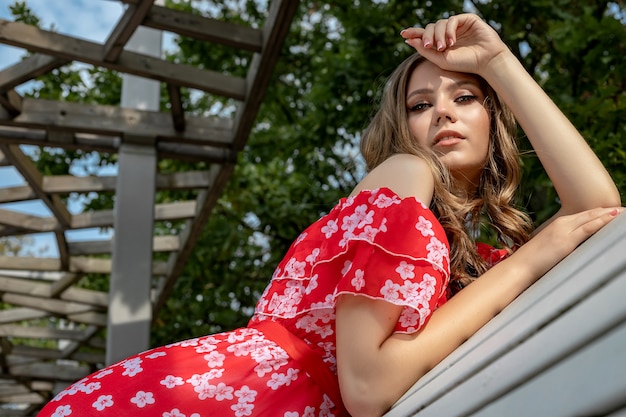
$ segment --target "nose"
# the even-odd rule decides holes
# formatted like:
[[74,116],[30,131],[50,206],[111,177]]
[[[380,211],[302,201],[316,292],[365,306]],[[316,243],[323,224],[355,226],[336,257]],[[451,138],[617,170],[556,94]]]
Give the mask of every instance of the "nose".
[[433,115],[434,123],[436,126],[447,121],[454,123],[458,119],[451,103],[438,103],[435,107],[435,111]]

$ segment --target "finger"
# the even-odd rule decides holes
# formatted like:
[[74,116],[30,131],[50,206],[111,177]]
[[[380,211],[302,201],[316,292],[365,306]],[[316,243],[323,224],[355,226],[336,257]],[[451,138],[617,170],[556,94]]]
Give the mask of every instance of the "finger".
[[446,31],[445,36],[447,47],[451,47],[455,44],[457,39],[458,19],[454,16],[448,19],[448,24],[446,27]]
[[590,236],[595,233],[618,216],[623,210],[623,208],[611,208],[607,209],[593,209],[588,215],[584,217],[582,222],[578,229],[584,235]]
[[435,24],[431,23],[426,26],[422,35],[423,46],[426,48],[431,48],[434,43]]
[[440,20],[436,22],[434,32],[433,47],[438,51],[443,51],[446,47],[447,38],[446,34],[447,32],[448,20]]
[[403,38],[408,39],[417,38],[421,38],[424,31],[424,28],[418,27],[409,27],[411,28],[406,28],[401,31],[400,34]]

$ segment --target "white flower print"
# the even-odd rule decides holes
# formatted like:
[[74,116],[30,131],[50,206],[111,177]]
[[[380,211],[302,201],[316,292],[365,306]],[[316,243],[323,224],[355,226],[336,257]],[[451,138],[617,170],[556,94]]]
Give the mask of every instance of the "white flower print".
[[313,264],[315,263],[320,252],[320,248],[316,248],[312,250],[312,251],[305,259],[305,261],[312,265]]
[[268,306],[268,311],[272,312],[279,315],[293,316],[297,311],[297,307],[302,299],[302,286],[288,286],[288,288],[286,288],[284,294],[274,293]]
[[134,358],[125,362],[123,365],[125,369],[122,375],[132,377],[143,371],[143,369],[141,366],[142,360],[139,358]]
[[442,265],[443,259],[448,259],[449,256],[447,247],[438,239],[435,237],[431,237],[430,241],[427,245],[426,248],[429,252],[427,256],[428,260],[438,265]]
[[243,417],[252,415],[252,411],[255,405],[244,402],[239,402],[239,403],[232,405],[231,408],[234,412],[235,417]]
[[344,276],[348,273],[351,268],[352,264],[353,263],[349,260],[348,260],[344,262],[344,265],[341,271],[341,274]]
[[100,395],[96,401],[92,403],[92,407],[100,411],[104,410],[105,408],[113,406],[114,402],[113,403],[112,395]]
[[373,202],[373,205],[377,206],[379,208],[385,208],[390,207],[390,206],[395,204],[399,204],[400,202],[399,198],[396,196],[389,197],[383,194],[379,194]]
[[200,400],[204,400],[215,397],[215,389],[218,388],[214,385],[212,385],[207,382],[202,383],[194,386],[194,391],[198,393],[198,397]]
[[381,288],[380,292],[384,297],[385,300],[392,302],[398,301],[399,297],[399,292],[400,288],[398,284],[395,283],[391,280],[386,280],[385,285]]
[[306,264],[305,262],[301,262],[294,258],[291,258],[285,267],[284,273],[283,277],[294,278],[302,278],[305,274],[305,268]]
[[264,337],[260,336],[254,336],[250,339],[240,343],[232,344],[227,347],[227,351],[234,353],[235,356],[244,356],[248,355],[252,352],[268,344],[268,342]]
[[399,265],[395,270],[400,276],[403,280],[411,279],[415,277],[415,276],[414,272],[415,266],[404,261],[401,261]]
[[299,318],[296,323],[296,328],[300,329],[304,329],[305,331],[310,332],[314,331],[316,324],[317,319],[312,316],[313,315],[307,314],[305,314]]
[[195,387],[207,382],[212,378],[209,378],[208,373],[207,371],[206,373],[201,374],[197,374],[191,375],[193,376],[185,381],[190,384]]
[[308,234],[305,232],[301,234],[300,234],[295,241],[294,244],[295,245],[299,244],[302,241],[306,238]]
[[233,398],[233,394],[234,388],[229,386],[228,386],[222,382],[219,382],[215,390],[215,396],[216,400],[220,401],[227,400],[232,400]]
[[130,401],[135,404],[138,408],[142,408],[150,404],[154,404],[155,400],[152,392],[150,392],[138,391],[135,396]]
[[373,242],[375,238],[379,231],[379,229],[374,228],[368,225],[364,229],[359,235],[359,238],[369,242]]
[[405,302],[410,305],[415,307],[420,304],[424,302],[420,288],[419,284],[408,280],[405,280],[403,285],[400,288],[400,292],[402,295]]
[[358,291],[359,291],[364,287],[365,283],[364,275],[364,271],[360,269],[357,269],[354,276],[351,281],[352,286]]
[[267,386],[275,390],[279,389],[282,386],[286,386],[290,385],[291,381],[295,381],[298,376],[299,370],[291,368],[289,368],[286,374],[279,373],[275,373],[271,375],[271,379],[267,382]]
[[315,408],[310,406],[307,406],[302,416],[303,417],[315,417]]
[[92,382],[88,384],[80,384],[79,390],[87,394],[91,394],[94,391],[98,390],[102,387],[101,386],[100,382]]
[[409,332],[416,330],[415,328],[420,318],[419,312],[412,308],[404,307],[402,311],[401,315],[399,319],[399,322],[404,329]]
[[219,369],[213,369],[208,372],[207,373],[207,377],[208,379],[212,379],[221,378],[225,369],[221,368]]
[[346,246],[349,240],[353,239],[355,236],[355,234],[351,231],[347,231],[343,234],[343,238],[340,240],[339,245],[342,248]]
[[309,281],[309,283],[306,287],[305,290],[305,294],[309,295],[310,293],[311,295],[312,291],[316,289],[318,285],[318,274],[314,274]]
[[101,371],[100,371],[92,377],[95,378],[100,379],[114,372],[110,369],[105,369]]
[[256,390],[254,390],[250,389],[247,385],[243,385],[240,390],[235,391],[235,396],[240,400],[237,400],[241,403],[250,402],[254,402],[257,394],[258,394]]
[[213,368],[223,366],[225,355],[214,351],[207,355],[204,355],[204,359],[207,361],[207,365],[211,368]]
[[283,415],[283,417],[300,417],[299,413],[297,412],[285,412]]
[[432,222],[431,222],[422,216],[419,216],[418,221],[415,226],[416,229],[421,232],[422,236],[426,237],[430,236],[434,236],[434,232],[432,229]]
[[176,387],[174,386],[184,385],[184,381],[183,381],[182,377],[179,377],[171,375],[167,375],[164,379],[160,381],[160,384],[165,386],[166,388],[170,389]]
[[53,413],[51,417],[64,417],[72,414],[71,406],[67,405],[63,405],[56,408],[55,412]]
[[186,415],[180,412],[181,411],[177,408],[173,408],[170,412],[164,412],[162,415],[162,417],[186,417]]
[[332,235],[338,231],[338,226],[336,221],[331,219],[332,220],[329,220],[327,224],[321,228],[321,232],[324,233],[324,234],[327,239],[331,237]]
[[229,334],[227,338],[228,343],[233,343],[240,342],[244,340],[246,335],[244,332],[238,330],[230,333]]
[[164,352],[159,351],[146,355],[145,357],[149,359],[155,359],[162,356],[166,356],[166,353]]
[[419,284],[420,288],[423,293],[423,295],[426,299],[430,299],[435,293],[436,283],[437,283],[436,278],[431,275],[427,273],[424,273],[422,280]]

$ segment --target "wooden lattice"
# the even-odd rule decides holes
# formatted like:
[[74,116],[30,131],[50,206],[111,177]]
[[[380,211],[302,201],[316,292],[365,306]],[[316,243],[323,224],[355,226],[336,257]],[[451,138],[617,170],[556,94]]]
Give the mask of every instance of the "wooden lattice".
[[[108,210],[72,214],[61,197],[73,193],[104,192],[115,193],[119,178],[112,176],[44,176],[24,152],[22,144],[109,153],[116,153],[122,143],[130,143],[155,147],[158,157],[210,162],[209,170],[156,175],[157,190],[195,189],[198,196],[195,200],[155,205],[154,221],[186,221],[183,234],[153,237],[153,252],[168,253],[167,261],[153,262],[152,304],[155,312],[162,306],[191,252],[201,230],[233,170],[237,154],[246,142],[298,3],[293,0],[272,0],[264,26],[257,29],[186,13],[154,4],[154,0],[121,0],[125,5],[125,11],[104,43],[100,44],[44,30],[18,22],[0,20],[0,43],[30,51],[29,57],[14,65],[0,69],[0,166],[13,166],[25,180],[26,185],[0,188],[0,237],[21,236],[42,233],[54,233],[59,256],[55,258],[0,256],[0,297],[4,309],[0,310],[0,415],[34,415],[54,392],[89,373],[105,362],[106,341],[100,336],[107,325],[109,298],[107,293],[80,288],[77,284],[87,274],[111,274],[111,241],[68,242],[67,231],[114,227],[116,211]],[[119,107],[45,100],[22,97],[15,88],[71,62],[80,62],[158,81],[166,85],[171,109],[168,113],[127,109]],[[211,44],[221,44],[253,54],[245,78],[180,64],[126,50],[125,45],[140,25],[193,38]],[[181,89],[186,87],[232,99],[238,104],[235,116],[227,119],[192,116],[185,113],[181,101]],[[52,215],[41,217],[3,208],[4,203],[41,201]]]

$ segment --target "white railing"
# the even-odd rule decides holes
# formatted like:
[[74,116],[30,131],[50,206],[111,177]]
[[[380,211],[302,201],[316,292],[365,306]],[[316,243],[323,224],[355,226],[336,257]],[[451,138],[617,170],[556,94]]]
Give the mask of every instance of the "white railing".
[[471,338],[414,385],[384,417],[443,417],[466,416],[495,417],[626,416],[626,212],[584,243]]

